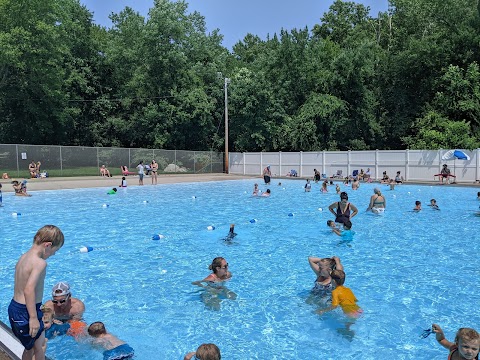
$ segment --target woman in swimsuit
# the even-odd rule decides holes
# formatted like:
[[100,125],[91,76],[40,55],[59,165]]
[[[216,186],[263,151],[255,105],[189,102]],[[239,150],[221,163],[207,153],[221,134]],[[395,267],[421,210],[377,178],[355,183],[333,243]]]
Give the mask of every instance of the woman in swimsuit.
[[152,160],[151,165],[150,164],[151,169],[152,177],[151,176],[152,186],[153,184],[157,185],[157,180],[158,162],[157,164],[155,160]]
[[358,209],[353,204],[348,202],[348,194],[345,192],[341,192],[340,197],[341,201],[332,203],[329,207],[330,212],[336,217],[335,222],[340,223],[344,223],[345,220],[351,220],[354,216],[358,214]]
[[335,284],[332,280],[330,274],[333,269],[343,270],[343,266],[340,261],[338,257],[335,256],[331,258],[327,258],[307,257],[311,268],[317,276],[312,291],[313,295],[318,295],[322,297],[331,295],[332,290],[335,288]]
[[202,280],[193,282],[192,284],[202,286],[201,283],[205,282],[210,283],[222,282],[227,280],[231,278],[232,276],[228,269],[228,264],[223,257],[216,257],[212,262],[209,268],[213,272]]
[[[376,188],[374,190],[374,195],[371,196],[369,207],[368,206],[367,211],[371,211],[375,213],[381,212],[382,211],[386,208],[386,201],[385,197],[381,193],[380,189]],[[384,209],[382,210],[378,210],[380,209]]]

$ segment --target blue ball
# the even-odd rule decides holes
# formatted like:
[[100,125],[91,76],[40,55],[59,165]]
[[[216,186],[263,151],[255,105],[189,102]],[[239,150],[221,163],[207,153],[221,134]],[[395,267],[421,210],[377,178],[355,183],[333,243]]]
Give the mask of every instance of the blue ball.
[[288,215],[289,217],[293,217],[295,215],[293,213],[289,213]]
[[248,221],[251,223],[256,223],[257,221],[257,219],[252,219]]

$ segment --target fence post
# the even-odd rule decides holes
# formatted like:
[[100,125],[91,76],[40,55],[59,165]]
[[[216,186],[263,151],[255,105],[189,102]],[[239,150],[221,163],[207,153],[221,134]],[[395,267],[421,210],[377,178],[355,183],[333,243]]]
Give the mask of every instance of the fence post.
[[477,148],[476,161],[475,179],[475,181],[479,180],[480,182],[480,175],[479,171],[480,167],[480,148]]
[[349,177],[351,172],[350,161],[351,150],[348,150],[347,155],[347,177]]
[[20,177],[19,170],[19,163],[18,144],[16,144],[16,155],[17,171],[17,177]]
[[263,166],[263,152],[260,152],[260,174],[262,174]]
[[99,158],[99,149],[100,148],[96,147],[97,153],[96,155],[97,159],[97,169],[101,168],[100,167]]
[[303,175],[303,151],[300,151],[300,163],[299,176],[302,177]]
[[321,173],[326,175],[328,179],[328,175],[326,171],[326,152],[324,149],[322,152],[322,171]]
[[213,171],[213,152],[211,149],[210,154],[210,173],[214,172]]
[[405,169],[405,181],[408,181],[409,179],[409,149],[406,149],[405,152],[405,162],[406,160]]
[[175,171],[173,172],[177,172],[177,152],[175,148],[174,153],[174,159]]
[[193,166],[194,164],[193,168],[195,174],[196,171],[196,153],[197,152],[193,151],[193,159],[194,161]]
[[246,153],[244,152],[242,153],[243,159],[243,175],[247,174],[246,173]]
[[378,173],[379,175],[378,164],[378,159],[379,151],[377,148],[375,151],[375,180],[378,180],[379,178]]
[[[62,150],[62,146],[59,146],[60,160],[60,172],[63,177],[63,161]],[[99,167],[100,166],[96,167],[99,168]]]
[[282,172],[282,153],[283,152],[279,151],[279,172],[278,176],[281,176]]

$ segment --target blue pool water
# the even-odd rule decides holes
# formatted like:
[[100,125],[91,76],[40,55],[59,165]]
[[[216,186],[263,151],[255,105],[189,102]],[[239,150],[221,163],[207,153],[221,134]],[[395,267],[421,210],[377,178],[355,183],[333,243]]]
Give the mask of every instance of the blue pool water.
[[[44,299],[49,300],[51,286],[61,280],[70,282],[74,296],[85,301],[85,322],[103,321],[110,332],[131,344],[140,360],[165,359],[178,360],[204,342],[214,342],[219,346],[225,359],[446,359],[446,352],[433,338],[420,339],[419,335],[434,322],[440,324],[451,341],[459,327],[478,327],[480,320],[478,293],[480,236],[478,232],[480,217],[473,216],[480,204],[476,197],[478,189],[435,186],[403,185],[390,192],[387,186],[379,185],[387,199],[387,210],[382,217],[365,212],[375,184],[362,184],[358,192],[343,187],[361,212],[353,220],[354,240],[347,244],[327,230],[326,221],[333,218],[326,208],[339,197],[331,186],[328,194],[320,194],[320,184],[313,184],[312,193],[303,193],[304,181],[288,180],[271,186],[271,198],[250,197],[254,180],[237,181],[130,187],[113,196],[106,195],[107,188],[33,192],[31,199],[4,194],[4,207],[0,208],[2,250],[0,254],[0,273],[3,289],[0,296],[1,320],[8,324],[7,307],[13,293],[13,272],[17,258],[30,247],[35,232],[44,224],[55,224],[63,230],[66,239],[64,247],[49,261]],[[306,260],[310,256],[340,256],[345,267],[346,285],[354,291],[365,314],[347,330],[345,317],[338,310],[321,316],[314,314],[318,307],[309,296],[315,277]],[[224,256],[234,277],[226,286],[237,295],[236,300],[213,297],[190,282],[202,279],[209,274],[208,266],[215,256]],[[47,355],[55,360],[102,359],[101,353],[64,335],[49,341]],[[231,223],[235,223],[237,236],[232,243],[223,241]],[[431,198],[436,198],[441,210],[436,212],[427,206]],[[424,208],[420,213],[412,212],[415,200],[421,200]],[[92,246],[94,250],[88,253],[79,253],[81,246]],[[165,238],[154,242],[152,234],[163,234]],[[206,230],[209,225],[217,227],[212,231]],[[13,211],[23,214],[14,218]]]

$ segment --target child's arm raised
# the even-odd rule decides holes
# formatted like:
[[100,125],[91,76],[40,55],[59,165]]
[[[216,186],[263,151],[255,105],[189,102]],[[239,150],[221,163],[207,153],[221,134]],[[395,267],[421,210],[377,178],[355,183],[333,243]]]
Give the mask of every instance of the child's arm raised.
[[436,339],[441,345],[447,349],[449,349],[455,344],[451,342],[446,339],[443,331],[440,326],[436,324],[432,324],[432,329],[433,331],[436,335]]

